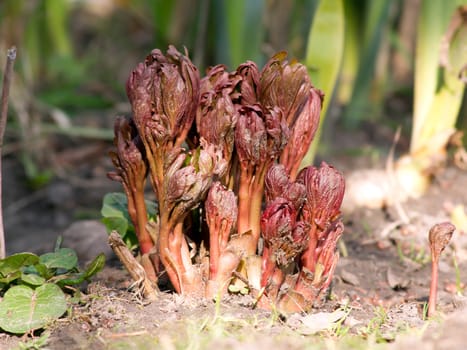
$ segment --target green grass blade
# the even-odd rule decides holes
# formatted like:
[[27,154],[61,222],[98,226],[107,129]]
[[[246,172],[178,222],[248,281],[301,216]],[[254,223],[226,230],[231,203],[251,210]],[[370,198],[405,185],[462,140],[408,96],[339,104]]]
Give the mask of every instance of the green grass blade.
[[415,55],[415,63],[413,121],[411,144],[411,153],[422,147],[422,129],[427,122],[428,113],[430,108],[438,86],[440,42],[454,9],[459,1],[453,0],[423,0],[421,4],[420,15],[418,22]]
[[344,120],[345,124],[349,127],[356,127],[360,121],[366,117],[365,112],[368,106],[368,102],[375,71],[377,57],[380,49],[384,31],[387,26],[390,10],[391,1],[369,1],[365,21],[364,44],[362,51],[360,62],[350,102],[345,113]]
[[155,37],[155,42],[162,46],[161,44],[166,42],[170,28],[170,24],[174,11],[173,12],[176,2],[174,1],[158,0],[154,0],[146,3],[150,8],[150,9],[153,14]]
[[[443,79],[428,105],[428,110],[424,116],[424,123],[420,127],[416,136],[418,141],[419,148],[413,149],[417,152],[429,157],[434,156],[443,151],[450,135],[454,131],[457,118],[460,110],[465,88],[465,83],[459,79],[459,72],[465,67],[467,55],[467,20],[463,19],[460,25],[455,31],[449,43],[449,51],[445,53],[449,61],[447,66],[442,69]],[[462,18],[459,13],[457,18]]]
[[363,2],[358,3],[350,1],[344,1],[345,27],[345,32],[344,51],[342,65],[339,80],[339,84],[337,87],[337,99],[340,104],[347,104],[351,97],[353,87],[357,73],[362,45],[361,39],[363,16]]
[[325,97],[321,114],[320,122],[320,126],[307,154],[302,162],[302,167],[312,164],[320,138],[321,130],[334,89],[341,63],[344,47],[344,9],[342,0],[322,0],[319,4],[314,17],[310,30],[305,63],[309,71],[313,84],[325,93]]
[[45,23],[47,27],[48,33],[55,53],[61,56],[72,56],[72,49],[71,38],[67,27],[70,22],[69,11],[69,2],[65,0],[44,0],[44,3],[46,15],[46,19]]
[[252,60],[260,64],[262,63],[261,46],[264,34],[264,28],[261,21],[264,5],[264,0],[237,0],[233,1],[221,0],[214,1],[214,8],[216,24],[216,37],[213,39],[216,41],[217,61],[222,62],[228,65],[230,69],[235,69],[238,65],[247,60]]

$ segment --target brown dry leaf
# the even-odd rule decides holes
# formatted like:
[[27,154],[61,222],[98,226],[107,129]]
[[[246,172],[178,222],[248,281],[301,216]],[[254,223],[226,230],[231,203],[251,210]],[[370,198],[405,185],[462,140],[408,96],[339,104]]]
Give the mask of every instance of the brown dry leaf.
[[396,273],[390,266],[387,270],[387,281],[390,287],[394,290],[406,289],[408,286],[410,282],[411,281],[403,276],[403,275]]
[[288,323],[294,325],[297,329],[298,332],[304,335],[311,335],[316,333],[322,331],[330,329],[334,326],[339,322],[344,320],[347,317],[348,313],[340,309],[333,312],[320,312],[312,314],[306,315],[294,314],[289,318]]
[[340,273],[340,277],[342,278],[342,281],[348,284],[353,286],[357,286],[360,285],[360,282],[357,276],[354,274],[346,270],[342,269]]

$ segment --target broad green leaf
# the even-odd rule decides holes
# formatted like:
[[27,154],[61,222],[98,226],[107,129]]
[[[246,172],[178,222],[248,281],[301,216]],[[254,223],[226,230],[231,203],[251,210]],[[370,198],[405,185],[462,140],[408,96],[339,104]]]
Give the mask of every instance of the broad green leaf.
[[21,277],[21,271],[19,270],[12,272],[3,277],[0,277],[0,283],[10,284],[13,281]]
[[43,277],[36,274],[21,273],[21,281],[25,283],[34,286],[39,286],[45,283],[47,281]]
[[[125,194],[121,192],[114,192],[105,194],[103,201],[103,206],[101,210],[101,215],[104,217],[123,217],[129,220],[128,211],[127,207],[128,205],[127,199]],[[157,204],[152,201],[145,200],[146,209],[149,217],[154,217],[157,212]]]
[[108,232],[114,231],[114,230],[118,232],[123,238],[129,229],[129,223],[127,219],[120,217],[104,217],[101,222],[105,225]]
[[23,266],[33,265],[39,261],[39,257],[32,253],[17,253],[19,254],[14,254],[4,259],[0,260],[0,275],[6,276],[12,273],[19,271]]
[[127,206],[128,204],[127,199],[124,193],[115,192],[113,193],[107,193],[104,197],[103,202],[103,206],[101,210],[101,215],[104,217],[114,217],[127,218]]
[[341,63],[344,46],[344,10],[342,0],[321,0],[317,9],[310,29],[305,64],[309,71],[312,82],[315,86],[323,91],[325,96],[320,119],[320,125],[318,130],[307,154],[302,162],[302,167],[312,164],[320,137],[321,130],[326,113],[333,94],[334,89]]
[[80,284],[94,275],[101,271],[105,264],[105,254],[101,253],[91,262],[83,272],[77,273],[73,273],[61,275],[53,279],[53,282],[59,284],[60,286],[71,285],[75,285]]
[[47,253],[40,256],[40,262],[47,266],[48,269],[53,268],[69,270],[76,268],[78,263],[78,259],[76,253],[73,249],[69,248],[60,248],[55,252],[51,253]]
[[64,293],[58,286],[54,284],[46,283],[34,290],[27,286],[21,285],[10,288],[5,294],[3,299],[0,303],[0,328],[11,333],[20,334],[43,327],[52,320],[56,319],[63,315],[66,311],[67,305]]
[[51,278],[53,276],[54,272],[49,269],[45,264],[39,262],[39,263],[36,264],[27,269],[24,269],[23,272],[28,273],[33,273],[37,272],[40,276],[46,279],[46,280]]
[[[103,217],[102,221],[106,227],[109,233],[114,230],[119,233],[127,246],[131,249],[137,247],[138,243],[133,225],[128,215],[127,200],[125,193],[114,192],[116,193],[109,193],[104,196],[103,205],[101,211]],[[157,206],[155,202],[145,200],[145,204],[149,220],[153,220],[156,218]]]

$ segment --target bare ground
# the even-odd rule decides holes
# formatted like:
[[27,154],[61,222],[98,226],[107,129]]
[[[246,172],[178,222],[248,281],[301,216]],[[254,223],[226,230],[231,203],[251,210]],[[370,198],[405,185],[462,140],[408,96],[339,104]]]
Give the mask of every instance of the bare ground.
[[[450,245],[443,254],[440,267],[439,314],[434,320],[425,321],[424,310],[430,283],[430,260],[427,236],[429,228],[435,223],[450,219],[450,210],[458,204],[466,206],[467,173],[450,165],[436,177],[428,193],[422,198],[404,203],[402,208],[410,218],[410,223],[402,224],[398,213],[393,207],[382,210],[358,209],[344,217],[345,227],[341,256],[328,301],[317,313],[344,309],[346,317],[341,325],[315,335],[306,315],[281,315],[276,312],[255,309],[249,296],[231,296],[219,301],[186,299],[169,293],[161,294],[156,302],[148,304],[129,288],[132,282],[108,249],[102,227],[94,221],[82,224],[81,219],[98,220],[102,196],[109,191],[119,190],[119,185],[105,179],[105,174],[110,167],[109,161],[101,156],[110,145],[95,143],[95,150],[80,156],[71,148],[62,169],[67,176],[54,180],[44,189],[33,191],[26,187],[21,167],[15,159],[7,159],[4,165],[4,202],[8,252],[29,251],[40,253],[51,250],[57,236],[65,231],[65,243],[78,251],[82,262],[90,259],[101,249],[109,255],[108,266],[88,285],[82,302],[73,306],[67,316],[50,326],[49,349],[161,349],[203,348],[245,349],[272,346],[277,349],[330,348],[330,340],[338,348],[376,348],[404,349],[410,346],[427,349],[461,349],[467,337],[463,330],[467,325],[464,309],[464,284],[467,279],[467,233],[457,229]],[[332,163],[349,173],[360,162],[342,154],[333,157]],[[20,342],[30,342],[32,338],[1,334],[0,349],[10,349]],[[74,222],[74,229],[66,230]]]

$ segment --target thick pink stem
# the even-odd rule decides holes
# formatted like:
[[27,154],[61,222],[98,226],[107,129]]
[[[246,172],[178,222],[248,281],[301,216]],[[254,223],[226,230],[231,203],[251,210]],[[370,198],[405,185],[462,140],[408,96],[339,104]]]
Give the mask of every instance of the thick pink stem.
[[247,170],[241,170],[239,189],[238,198],[238,215],[237,228],[238,234],[242,234],[250,230],[250,224],[249,220],[250,216],[250,182],[251,178],[249,175]]
[[436,310],[437,295],[438,283],[438,258],[433,257],[431,269],[431,280],[428,305],[427,317],[431,317],[435,314]]
[[275,263],[274,259],[268,246],[265,246],[263,250],[262,261],[261,283],[261,287],[265,287],[270,281],[275,267]]
[[301,266],[305,267],[309,270],[313,272],[316,264],[316,259],[317,237],[317,229],[316,225],[312,225],[309,232],[309,239],[307,247],[303,253],[300,260],[301,262]]
[[144,183],[137,185],[134,197],[134,203],[136,211],[136,215],[137,233],[141,254],[148,254],[153,248],[155,243],[152,239],[147,229],[147,224],[148,222],[146,205],[144,199]]
[[249,221],[252,237],[251,245],[247,248],[247,252],[251,255],[255,254],[260,236],[261,231],[260,226],[261,213],[264,191],[264,180],[266,171],[269,167],[265,165],[261,170],[256,176],[252,185],[251,194],[250,206],[249,213]]

